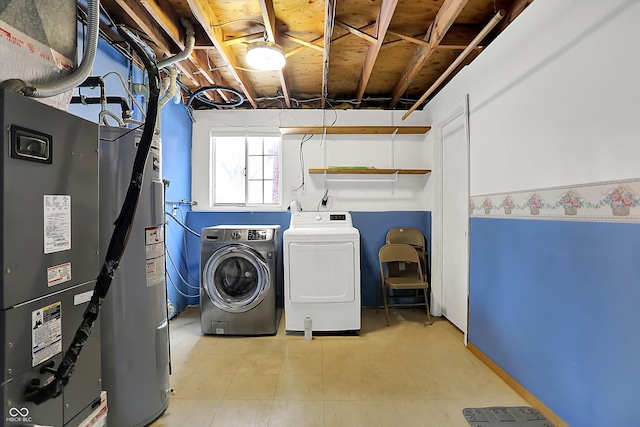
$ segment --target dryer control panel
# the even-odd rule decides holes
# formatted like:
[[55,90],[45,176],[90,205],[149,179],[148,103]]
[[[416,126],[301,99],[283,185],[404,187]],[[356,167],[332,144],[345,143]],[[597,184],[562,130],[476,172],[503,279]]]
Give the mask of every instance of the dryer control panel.
[[290,228],[304,228],[327,227],[352,227],[352,220],[349,212],[296,212],[291,214]]

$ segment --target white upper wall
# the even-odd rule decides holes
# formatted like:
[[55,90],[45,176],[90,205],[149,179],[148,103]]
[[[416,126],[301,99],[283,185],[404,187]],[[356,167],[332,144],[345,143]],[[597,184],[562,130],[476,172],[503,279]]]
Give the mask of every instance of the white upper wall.
[[[425,135],[397,135],[392,139],[392,135],[325,135],[315,135],[303,145],[305,190],[293,190],[301,185],[300,143],[304,135],[284,135],[282,139],[282,186],[283,202],[279,210],[286,210],[292,200],[298,200],[306,211],[317,210],[326,188],[329,192],[328,210],[369,211],[391,211],[395,210],[420,211],[431,210],[432,198],[429,183],[429,175],[400,175],[397,182],[325,182],[323,175],[309,174],[307,169],[347,165],[383,168],[401,168],[432,169],[432,145],[425,141]],[[193,165],[192,196],[199,204],[194,210],[211,210],[206,205],[209,198],[209,189],[194,177],[209,177],[209,139],[211,131],[273,132],[280,133],[279,126],[422,126],[426,125],[425,114],[420,111],[414,113],[405,121],[400,120],[405,111],[335,110],[232,110],[224,111],[211,110],[207,111],[194,111],[193,138],[192,146]],[[351,178],[372,180],[389,179],[390,175],[350,175]],[[345,176],[328,176],[333,179]]]
[[640,0],[536,0],[471,64],[455,77],[424,109],[431,122],[436,122],[468,93],[470,105],[471,195],[477,195],[638,177],[640,153],[640,61],[637,44],[640,39]]

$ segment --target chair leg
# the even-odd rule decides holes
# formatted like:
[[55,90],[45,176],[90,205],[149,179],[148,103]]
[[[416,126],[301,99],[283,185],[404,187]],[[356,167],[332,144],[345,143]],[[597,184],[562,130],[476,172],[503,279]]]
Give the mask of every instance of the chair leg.
[[384,290],[384,284],[380,281],[379,280],[377,292],[376,307],[376,313],[378,313],[380,305],[380,295]]
[[384,299],[385,309],[386,316],[387,326],[390,326],[389,317],[388,305],[387,301],[388,299],[387,294],[387,290],[386,286],[382,285],[383,289],[383,295]]
[[425,304],[427,315],[427,324],[429,325],[431,324],[430,311],[427,293],[427,288],[423,288],[423,290],[425,297]]

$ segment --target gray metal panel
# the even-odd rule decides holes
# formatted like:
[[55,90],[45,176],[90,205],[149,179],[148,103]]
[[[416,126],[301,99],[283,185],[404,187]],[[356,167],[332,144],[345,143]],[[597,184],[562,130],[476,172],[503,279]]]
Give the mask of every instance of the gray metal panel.
[[[101,333],[100,320],[98,319],[95,324],[92,333],[83,348],[77,362],[75,370],[63,392],[64,405],[64,424],[66,425],[82,411],[91,410],[91,405],[100,398],[102,388],[101,363]],[[64,308],[63,319],[63,352],[67,349],[75,334],[88,304],[88,301],[78,304],[74,304]],[[66,291],[71,294],[70,299],[79,295],[93,290],[95,282]]]
[[[169,372],[168,359],[169,350],[166,303],[166,289],[163,271],[159,282],[149,285],[147,275],[147,251],[145,228],[161,227],[164,231],[162,187],[152,182],[161,183],[159,166],[160,156],[158,148],[152,148],[147,161],[138,208],[127,247],[101,311],[102,333],[102,367],[104,388],[107,392],[109,409],[109,425],[130,427],[147,425],[161,414],[168,405]],[[100,225],[101,253],[106,252],[114,222],[117,217],[129,184],[132,167],[140,131],[125,134],[129,129],[102,127],[100,131]],[[161,268],[164,268],[164,253],[162,249]]]
[[[0,253],[2,272],[0,276],[0,307],[5,308],[66,288],[95,279],[99,271],[98,250],[98,212],[97,193],[98,183],[97,166],[98,162],[97,149],[98,125],[14,93],[0,91],[0,144],[2,148],[1,171],[2,186],[0,191],[2,226],[0,238],[2,249]],[[44,195],[71,195],[71,249],[47,254],[44,249]],[[10,133],[7,128],[14,125],[52,135],[52,164],[38,163],[10,157]],[[71,262],[71,280],[52,287],[48,286],[47,268]]]
[[[44,425],[61,426],[91,405],[100,395],[101,388],[100,377],[100,328],[98,322],[80,355],[74,372],[62,395],[39,405],[24,401],[23,397],[26,387],[33,378],[38,378],[43,384],[51,374],[41,372],[41,368],[51,361],[55,362],[54,369],[59,366],[63,354],[67,349],[81,321],[88,303],[86,299],[87,293],[92,291],[95,283],[91,282],[47,296],[7,310],[0,310],[0,325],[3,325],[3,338],[2,345],[5,350],[0,357],[3,371],[2,382],[8,381],[6,386],[1,388],[4,417],[11,408],[27,408],[34,424]],[[62,341],[60,353],[32,367],[32,314],[35,310],[60,302]],[[86,298],[82,301],[73,299],[83,293]]]

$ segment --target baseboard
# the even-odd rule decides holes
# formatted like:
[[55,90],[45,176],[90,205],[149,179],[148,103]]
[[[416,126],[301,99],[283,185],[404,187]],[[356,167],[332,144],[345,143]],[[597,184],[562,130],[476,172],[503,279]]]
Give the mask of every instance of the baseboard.
[[543,414],[543,415],[557,427],[569,427],[569,425],[565,422],[519,383],[473,344],[469,342],[468,347],[471,352],[494,372],[526,401],[533,407]]

